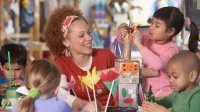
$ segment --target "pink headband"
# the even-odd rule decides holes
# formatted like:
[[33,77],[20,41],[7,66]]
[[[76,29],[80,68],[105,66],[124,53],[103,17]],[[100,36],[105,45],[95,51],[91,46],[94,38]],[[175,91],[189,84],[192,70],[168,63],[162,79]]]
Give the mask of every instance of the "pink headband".
[[66,36],[68,31],[71,24],[74,19],[78,18],[78,16],[70,15],[72,16],[67,16],[65,20],[63,22],[61,31],[64,33],[64,38]]
[[189,17],[185,17],[184,19],[185,23],[184,22],[185,26],[190,26],[191,25],[191,21]]

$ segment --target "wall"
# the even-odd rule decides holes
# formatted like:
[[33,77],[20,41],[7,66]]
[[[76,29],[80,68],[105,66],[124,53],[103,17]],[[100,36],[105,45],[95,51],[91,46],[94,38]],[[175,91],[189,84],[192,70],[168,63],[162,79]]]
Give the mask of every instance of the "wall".
[[85,18],[88,20],[90,19],[89,14],[90,9],[92,5],[95,5],[96,1],[97,0],[79,0],[79,7],[81,11],[82,9],[82,12]]

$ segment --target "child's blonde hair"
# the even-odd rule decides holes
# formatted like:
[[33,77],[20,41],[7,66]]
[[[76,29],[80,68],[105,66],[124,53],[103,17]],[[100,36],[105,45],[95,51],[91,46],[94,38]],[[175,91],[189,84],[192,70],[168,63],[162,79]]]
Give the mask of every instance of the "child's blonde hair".
[[[50,93],[54,93],[59,84],[60,80],[61,74],[58,68],[51,62],[47,60],[43,59],[39,60],[34,60],[31,66],[27,68],[25,75],[25,86],[26,86],[28,90],[32,90],[32,88],[36,88],[38,91],[39,92],[38,97],[41,95],[49,94]],[[33,97],[31,94],[25,97],[21,100],[17,109],[17,112],[34,112],[34,99],[38,98],[37,97]],[[29,92],[30,94],[30,91]]]

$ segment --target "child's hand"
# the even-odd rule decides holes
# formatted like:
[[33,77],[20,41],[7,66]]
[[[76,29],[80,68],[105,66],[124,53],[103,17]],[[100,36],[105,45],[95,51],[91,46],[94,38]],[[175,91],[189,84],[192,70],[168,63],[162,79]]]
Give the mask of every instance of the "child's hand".
[[132,33],[133,39],[133,41],[132,41],[135,46],[139,49],[142,49],[143,47],[142,40],[142,36],[139,31],[136,30],[136,31]]
[[9,84],[5,83],[6,84],[1,84],[0,87],[0,96],[4,96],[6,91],[6,88],[9,87]]
[[128,28],[127,24],[123,23],[119,25],[121,26],[118,27],[117,35],[117,39],[119,43],[120,42],[123,43],[124,41],[124,39],[128,33]]
[[14,81],[13,79],[12,85],[16,86],[20,86],[24,84],[24,83],[25,82],[20,79],[15,79]]
[[142,104],[142,108],[143,112],[170,112],[168,109],[160,105],[153,103],[145,101],[143,101]]

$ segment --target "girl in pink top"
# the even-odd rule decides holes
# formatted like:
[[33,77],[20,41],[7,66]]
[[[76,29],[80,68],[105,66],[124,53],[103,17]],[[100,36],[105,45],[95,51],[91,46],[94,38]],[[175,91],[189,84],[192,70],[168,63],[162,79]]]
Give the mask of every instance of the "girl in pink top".
[[[148,36],[144,36],[142,37],[140,33],[136,31],[132,33],[133,39],[132,43],[138,48],[143,58],[144,66],[145,67],[147,68],[151,68],[159,71],[159,72],[158,76],[153,76],[143,77],[143,82],[142,82],[144,89],[148,89],[151,84],[152,86],[152,90],[155,96],[158,97],[162,97],[167,95],[171,93],[173,91],[172,90],[169,85],[169,81],[168,76],[165,70],[166,66],[166,65],[171,57],[179,52],[179,51],[178,47],[174,41],[173,43],[173,37],[177,35],[182,29],[184,25],[184,16],[183,14],[178,8],[174,7],[164,7],[159,9],[153,14],[152,20],[151,18],[150,23],[149,34]],[[127,25],[120,25],[118,32],[118,38],[127,36]],[[192,28],[191,30],[191,35],[189,36],[193,36]]]

